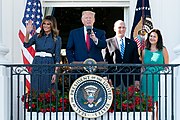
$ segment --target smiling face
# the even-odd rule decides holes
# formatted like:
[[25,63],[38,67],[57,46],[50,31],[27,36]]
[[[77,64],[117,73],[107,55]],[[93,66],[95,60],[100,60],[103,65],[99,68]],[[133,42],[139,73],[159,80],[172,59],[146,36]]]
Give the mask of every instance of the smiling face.
[[114,31],[116,32],[116,36],[121,38],[125,36],[126,29],[125,24],[122,20],[119,20],[115,22],[114,27]]
[[150,36],[149,37],[149,41],[152,45],[156,45],[158,41],[158,36],[156,32],[151,32]]
[[85,11],[82,13],[82,17],[81,20],[85,27],[86,26],[93,26],[93,25],[95,21],[95,13],[90,11]]
[[44,32],[47,34],[51,33],[51,27],[52,29],[51,25],[52,27],[52,22],[48,20],[45,20],[42,25]]

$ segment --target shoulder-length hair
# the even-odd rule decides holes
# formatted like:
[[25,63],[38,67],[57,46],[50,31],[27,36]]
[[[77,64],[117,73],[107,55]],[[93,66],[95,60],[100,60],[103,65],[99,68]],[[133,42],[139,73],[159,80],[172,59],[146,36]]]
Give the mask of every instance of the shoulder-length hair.
[[[52,36],[55,42],[56,40],[56,38],[59,34],[59,30],[57,28],[57,22],[55,17],[53,16],[47,16],[43,19],[42,23],[42,27],[43,27],[43,25],[45,21],[49,21],[50,23]],[[42,28],[40,32],[38,36],[38,37],[42,37],[45,32],[43,28]]]
[[150,50],[151,46],[151,44],[149,40],[150,35],[153,31],[154,32],[157,34],[158,38],[157,45],[156,46],[158,50],[162,50],[163,48],[163,41],[162,36],[160,30],[156,29],[151,30],[148,34],[148,36],[146,42],[146,48]]

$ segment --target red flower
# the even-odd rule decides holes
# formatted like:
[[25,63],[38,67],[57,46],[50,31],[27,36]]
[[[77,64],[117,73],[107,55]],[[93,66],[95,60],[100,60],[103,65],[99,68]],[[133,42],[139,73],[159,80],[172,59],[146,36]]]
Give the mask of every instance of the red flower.
[[46,112],[46,109],[41,108],[40,111],[44,113]]
[[50,110],[50,108],[46,108],[46,111],[49,112]]
[[24,97],[24,94],[21,99],[21,100],[23,103],[25,98]]
[[27,108],[25,109],[29,109],[29,104],[27,102],[25,107]]
[[53,107],[51,108],[52,112],[56,112],[56,109]]
[[152,97],[148,96],[147,103],[146,100],[146,96],[144,96],[144,94],[140,92],[140,89],[136,88],[133,86],[129,86],[127,90],[121,92],[120,90],[116,90],[116,93],[114,93],[115,91],[113,90],[113,94],[117,95],[115,96],[117,97],[113,99],[115,100],[116,98],[116,107],[115,109],[114,106],[114,101],[112,104],[109,110],[109,112],[113,112],[116,109],[116,111],[130,111],[128,112],[133,111],[146,111],[146,106],[148,107],[148,111],[152,111],[153,110],[153,106]]
[[36,105],[34,104],[31,105],[32,108],[36,108]]
[[68,103],[69,100],[65,98],[60,98],[59,101],[61,103],[65,102],[64,103],[64,104]]
[[112,112],[110,113],[114,112],[114,109],[111,108],[107,111],[110,112]]
[[[34,91],[33,90],[31,94],[28,94],[27,92],[26,101],[26,106],[25,106],[27,110],[31,110],[32,108],[32,111],[39,112],[37,111],[42,112],[48,112],[53,111],[51,112],[56,112],[56,104],[57,104],[58,110],[58,111],[62,111],[63,110],[62,106],[62,102],[64,102],[64,111],[68,110],[69,106],[68,93],[64,93],[63,99],[61,94],[60,92],[55,90],[51,90],[50,92],[50,90],[46,93],[38,93]],[[24,101],[25,103],[25,95],[23,95],[21,99],[23,103]],[[56,95],[58,95],[58,98],[56,98]],[[56,102],[56,101],[58,101],[58,105]]]
[[58,110],[61,111],[62,111],[62,107],[59,107]]

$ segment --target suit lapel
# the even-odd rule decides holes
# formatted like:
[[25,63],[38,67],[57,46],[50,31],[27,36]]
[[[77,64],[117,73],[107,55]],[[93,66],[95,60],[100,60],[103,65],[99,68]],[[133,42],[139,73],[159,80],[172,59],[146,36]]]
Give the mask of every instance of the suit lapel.
[[79,37],[82,37],[79,39],[84,40],[85,43],[84,29],[84,27],[82,27],[79,32],[80,32],[79,36],[80,35]]
[[79,39],[78,40],[80,41],[76,41],[79,43],[77,44],[82,44],[82,46],[85,46],[83,47],[87,49],[86,44],[85,36],[84,31],[84,27],[80,27],[82,28],[80,29],[78,35]]

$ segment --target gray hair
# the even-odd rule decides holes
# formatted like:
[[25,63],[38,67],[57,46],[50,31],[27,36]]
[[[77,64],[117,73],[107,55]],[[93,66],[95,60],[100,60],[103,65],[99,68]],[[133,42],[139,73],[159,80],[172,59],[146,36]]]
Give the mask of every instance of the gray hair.
[[95,18],[95,12],[91,11],[83,11],[82,13],[82,17],[86,14],[92,14]]
[[122,20],[118,20],[114,23],[114,27],[119,24],[122,23],[125,25],[125,22]]

